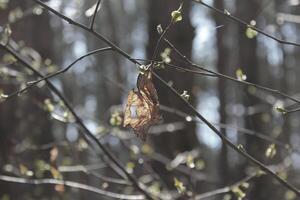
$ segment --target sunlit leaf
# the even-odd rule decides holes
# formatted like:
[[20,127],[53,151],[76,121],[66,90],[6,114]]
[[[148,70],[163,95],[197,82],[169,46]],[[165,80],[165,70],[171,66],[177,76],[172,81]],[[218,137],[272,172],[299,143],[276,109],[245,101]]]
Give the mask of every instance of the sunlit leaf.
[[236,76],[239,81],[245,81],[247,78],[246,74],[244,74],[243,70],[239,68],[239,69],[236,70]]
[[184,193],[186,190],[186,188],[182,182],[175,177],[174,180],[174,185],[177,190],[180,194]]
[[12,32],[11,28],[9,24],[7,24],[4,29],[5,30],[1,31],[0,39],[0,43],[4,45],[7,45],[11,36]]
[[276,155],[277,151],[275,145],[276,144],[273,144],[269,145],[265,152],[265,156],[269,158],[272,158]]
[[161,190],[161,184],[158,182],[156,181],[152,183],[149,187],[150,188],[148,188],[150,193],[156,196],[158,196],[160,194]]
[[152,81],[152,75],[150,71],[148,71],[143,74],[139,74],[137,82],[137,86],[138,90],[137,91],[131,90],[128,96],[127,103],[125,110],[124,123],[124,127],[131,127],[134,131],[136,135],[140,138],[145,141],[149,128],[153,125],[158,123],[160,119],[159,110],[159,103],[157,95],[156,90]]
[[279,113],[284,114],[286,114],[288,112],[285,108],[281,107],[276,107],[276,109]]
[[203,170],[205,167],[205,162],[202,160],[197,160],[195,164],[196,169],[199,170]]
[[258,33],[257,32],[257,31],[250,27],[249,26],[246,30],[246,36],[250,39],[252,39],[256,37]]
[[22,12],[21,8],[18,7],[14,9],[9,12],[8,19],[9,23],[13,23],[22,18],[23,16],[23,10]]
[[228,10],[224,9],[224,14],[228,15],[232,15],[231,14]]
[[1,92],[0,96],[0,100],[3,99],[9,98],[7,97],[9,96]]
[[181,97],[187,101],[190,99],[190,96],[186,90],[185,89],[181,95]]
[[141,150],[143,154],[150,155],[154,152],[153,151],[152,147],[148,144],[143,144]]
[[161,34],[163,33],[163,29],[160,23],[157,27],[157,31],[160,35]]
[[235,186],[237,187],[233,187],[231,190],[235,195],[236,196],[238,200],[241,200],[245,198],[246,197],[246,193],[241,190],[239,186]]
[[179,8],[171,13],[172,18],[172,22],[175,23],[176,23],[182,20],[182,5],[184,4],[181,3]]
[[186,163],[189,168],[195,168],[195,166],[194,157],[192,155],[188,155],[186,159]]
[[35,15],[41,15],[43,12],[43,7],[42,7],[38,5],[38,6],[33,7],[32,13]]
[[135,169],[135,163],[131,162],[128,162],[126,165],[126,171],[129,173],[133,173],[134,167]]
[[103,184],[102,182],[101,188],[104,189],[108,188],[109,186],[110,185],[106,182],[104,182]]
[[115,112],[111,114],[110,121],[109,121],[112,126],[121,126],[123,122],[123,118],[120,112]]
[[50,99],[45,99],[44,102],[44,107],[46,111],[50,112],[50,113],[54,111],[55,108],[53,104]]
[[165,48],[164,50],[160,55],[162,59],[163,62],[168,64],[171,63],[171,59],[170,55],[171,53],[171,49],[169,48]]
[[24,164],[20,164],[19,167],[20,174],[25,175],[26,175],[27,171],[29,171],[29,170]]

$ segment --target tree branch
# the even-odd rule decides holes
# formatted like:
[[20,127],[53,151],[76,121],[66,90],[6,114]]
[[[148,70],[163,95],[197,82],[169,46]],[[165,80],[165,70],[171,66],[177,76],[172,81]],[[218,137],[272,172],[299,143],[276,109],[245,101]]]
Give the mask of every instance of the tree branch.
[[[258,166],[264,171],[273,177],[277,180],[283,185],[289,189],[293,191],[300,197],[300,192],[297,188],[286,181],[280,177],[270,169],[262,163],[257,160],[250,155],[243,149],[236,146],[225,136],[216,128],[209,122],[187,101],[172,87],[170,85],[154,72],[153,71],[153,75],[164,85],[186,104],[190,109],[192,114],[196,116],[208,126],[212,130],[218,135],[225,144],[229,146],[241,155],[246,158],[253,163]],[[110,41],[103,36],[96,32],[92,31],[87,27],[74,21],[62,14],[56,11],[45,4],[39,0],[32,0],[34,1],[46,9],[72,24],[73,24],[91,33],[111,47],[115,51],[132,62],[141,65],[138,61],[134,59],[128,54]],[[114,160],[115,160],[113,156],[108,152],[102,144],[97,140],[97,144],[101,147],[102,146],[105,150],[105,154],[108,154]],[[134,178],[134,184],[137,184],[138,188],[144,192],[139,186]],[[124,169],[121,165],[119,169]],[[133,178],[130,175],[129,178]],[[197,3],[198,1],[193,0]],[[119,163],[116,161],[117,165]],[[126,170],[126,174],[128,174]]]
[[132,195],[120,194],[100,189],[97,187],[91,186],[76,182],[64,180],[52,179],[29,179],[16,177],[3,175],[0,175],[0,180],[7,182],[14,183],[24,184],[39,185],[62,185],[83,190],[90,192],[95,193],[99,195],[103,195],[110,198],[120,199],[135,200],[140,200],[145,199],[144,195]]
[[[123,164],[121,164],[113,154],[98,140],[94,134],[89,131],[89,130],[84,124],[81,119],[77,114],[70,104],[66,99],[52,83],[46,79],[45,80],[50,90],[54,92],[62,101],[74,117],[75,118],[75,122],[78,126],[82,128],[84,132],[84,136],[88,142],[92,141],[97,144],[97,145],[112,162],[120,169],[133,184],[135,187],[147,197],[147,199],[152,199],[152,197],[143,189],[141,185],[135,177],[126,171]],[[33,73],[41,78],[44,78],[44,76],[30,65],[27,61],[22,58],[16,51],[11,48],[7,46],[0,45],[1,48],[5,50],[11,54],[22,64],[27,68],[33,72]],[[93,144],[92,147],[94,147]]]
[[94,30],[94,27],[95,21],[99,7],[101,4],[101,0],[98,0],[97,4],[96,5],[94,13],[91,21],[90,28],[92,30]]
[[28,82],[26,87],[25,85],[25,87],[18,90],[7,96],[6,99],[8,99],[14,96],[22,93],[26,91],[33,86],[41,82],[42,81],[50,79],[61,74],[66,72],[72,67],[79,61],[86,57],[87,57],[94,54],[100,53],[106,51],[108,51],[112,49],[111,47],[106,47],[104,48],[98,49],[87,53],[80,57],[74,61],[69,65],[63,69],[60,70],[54,73],[47,75],[44,76],[44,77],[37,80]]
[[280,39],[265,32],[258,28],[254,26],[249,24],[241,19],[234,16],[229,13],[228,14],[224,12],[224,11],[209,5],[203,2],[203,0],[191,0],[194,2],[202,5],[217,13],[234,21],[240,24],[246,26],[244,27],[249,27],[259,33],[260,33],[265,36],[269,38],[278,42],[279,43],[287,45],[292,45],[298,47],[300,47],[300,44],[295,42],[292,42]]

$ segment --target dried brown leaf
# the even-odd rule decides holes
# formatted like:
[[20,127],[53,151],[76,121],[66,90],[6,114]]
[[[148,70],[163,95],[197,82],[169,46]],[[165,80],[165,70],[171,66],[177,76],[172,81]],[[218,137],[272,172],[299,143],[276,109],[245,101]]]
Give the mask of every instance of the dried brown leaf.
[[150,127],[155,124],[159,122],[160,118],[159,111],[159,103],[157,94],[156,90],[152,81],[152,75],[150,71],[138,75],[137,86],[138,91],[131,90],[129,93],[125,110],[124,123],[124,127],[131,127],[134,131],[136,135],[144,141],[146,140],[147,133]]

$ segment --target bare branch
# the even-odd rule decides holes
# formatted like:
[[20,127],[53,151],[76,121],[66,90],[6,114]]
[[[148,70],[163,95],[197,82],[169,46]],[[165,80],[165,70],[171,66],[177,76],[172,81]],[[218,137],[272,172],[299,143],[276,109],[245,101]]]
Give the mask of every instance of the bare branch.
[[[153,75],[164,85],[186,104],[190,109],[192,114],[196,116],[202,121],[221,138],[224,143],[229,146],[241,155],[246,158],[253,163],[258,166],[264,171],[273,177],[277,180],[283,185],[287,188],[295,192],[300,197],[300,191],[294,186],[289,183],[285,180],[280,177],[274,172],[262,163],[254,158],[250,155],[243,149],[235,145],[214,126],[209,122],[185,99],[172,87],[164,80],[153,71]],[[104,42],[108,45],[112,47],[112,51],[113,50],[129,60],[134,63],[141,65],[138,61],[134,59],[128,54],[103,36],[96,32],[92,31],[87,27],[74,21],[62,14],[56,11],[45,4],[39,0],[32,0],[34,1],[46,9],[50,11],[61,18],[76,26],[80,27],[85,30],[91,33]],[[124,172],[137,188],[151,199],[153,197],[148,196],[147,192],[143,190],[135,179],[135,178],[131,176],[105,147],[96,139],[95,141],[92,135],[84,125],[80,119],[81,118],[77,118],[78,122],[81,127],[86,129],[87,135],[91,134],[92,136],[90,136],[98,145],[111,160],[117,165],[118,165],[121,170],[124,170]],[[195,2],[202,3],[194,0]],[[299,44],[295,46],[300,46]],[[228,16],[232,15],[225,15]]]
[[[123,164],[121,164],[113,154],[98,140],[94,134],[89,131],[89,130],[84,124],[81,119],[77,114],[70,104],[66,99],[52,83],[46,79],[45,80],[48,86],[62,101],[70,112],[74,117],[75,118],[75,122],[78,126],[82,128],[85,134],[83,135],[85,138],[87,142],[91,143],[91,141],[92,141],[97,144],[97,145],[104,153],[109,159],[111,161],[120,169],[133,184],[133,185],[149,199],[153,198],[143,189],[141,185],[135,177],[127,172]],[[0,45],[1,48],[5,50],[11,54],[22,64],[27,68],[33,72],[33,73],[41,78],[45,77],[39,72],[35,69],[25,60],[13,49],[7,46]],[[91,147],[95,147],[92,144]],[[94,150],[97,152],[95,149]]]
[[[244,81],[239,80],[230,76],[219,73],[212,70],[210,70],[202,66],[200,66],[194,63],[190,60],[177,49],[169,40],[165,39],[165,40],[170,47],[180,56],[189,64],[193,67],[212,74],[218,77],[227,79],[238,83],[243,84],[257,88],[271,93],[276,94],[291,100],[297,103],[300,103],[300,100],[297,99],[285,93],[275,89],[270,88],[256,84],[250,82]],[[176,66],[169,64],[165,64],[176,68],[177,68],[183,71],[192,73],[197,74],[201,74],[201,76],[203,72],[199,71],[192,70]]]
[[223,16],[228,18],[240,24],[246,26],[244,27],[249,27],[254,30],[263,35],[278,42],[279,43],[287,45],[292,45],[298,47],[300,47],[300,44],[295,42],[292,42],[280,39],[265,32],[258,28],[254,26],[249,24],[241,19],[234,16],[229,13],[226,14],[224,11],[209,5],[205,3],[201,0],[191,0],[194,2],[202,5],[208,8],[213,11],[218,13]]
[[252,179],[258,175],[256,173],[252,173],[254,174],[249,175],[241,180],[229,186],[228,186],[218,189],[211,191],[196,195],[195,198],[195,200],[200,200],[205,199],[210,197],[215,196],[219,194],[224,194],[230,192],[232,188],[240,185],[243,183],[248,181]]
[[8,99],[14,96],[22,93],[26,91],[33,86],[41,82],[42,81],[50,79],[61,74],[66,72],[73,67],[76,63],[84,58],[94,54],[100,53],[106,51],[108,51],[112,49],[111,47],[107,47],[99,49],[87,53],[84,55],[80,57],[74,61],[69,65],[63,69],[60,70],[54,73],[47,75],[44,76],[44,77],[37,80],[28,82],[26,87],[20,89],[16,91],[9,95],[8,96],[6,99]]
[[96,17],[97,15],[98,10],[101,4],[101,0],[98,0],[97,4],[96,5],[94,13],[91,21],[90,28],[92,30],[94,30],[94,26]]
[[145,199],[145,195],[132,195],[120,194],[100,189],[97,187],[91,186],[76,182],[64,180],[52,179],[30,179],[15,177],[12,176],[0,175],[0,180],[7,182],[23,184],[40,185],[62,185],[67,186],[72,188],[76,188],[90,192],[100,195],[103,195],[107,197],[118,199],[136,200],[140,200]]
[[265,172],[275,178],[276,180],[289,189],[293,191],[299,196],[300,196],[300,191],[295,187],[279,176],[265,165],[247,153],[244,149],[239,147],[234,144],[224,135],[213,125],[204,117],[185,99],[172,87],[164,80],[154,72],[153,71],[153,75],[160,81],[172,92],[186,104],[190,110],[192,114],[196,116],[208,126],[213,132],[219,136],[223,143],[224,143],[230,147],[241,155],[246,158],[254,164],[259,167]]

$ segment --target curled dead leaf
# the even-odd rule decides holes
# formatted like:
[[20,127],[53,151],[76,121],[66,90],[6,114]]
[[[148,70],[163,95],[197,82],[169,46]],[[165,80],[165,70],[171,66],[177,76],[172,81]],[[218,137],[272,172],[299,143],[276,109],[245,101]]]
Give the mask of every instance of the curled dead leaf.
[[131,90],[129,93],[125,110],[124,123],[124,127],[131,127],[134,131],[136,135],[144,141],[146,140],[148,130],[152,125],[156,124],[160,121],[159,108],[159,103],[157,94],[156,90],[152,81],[152,75],[151,71],[147,71],[147,72],[139,74],[137,81],[137,91]]

